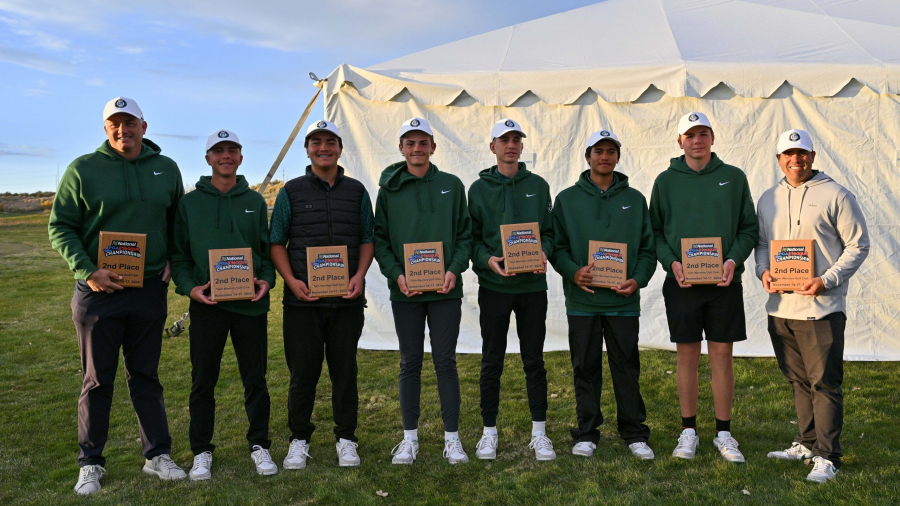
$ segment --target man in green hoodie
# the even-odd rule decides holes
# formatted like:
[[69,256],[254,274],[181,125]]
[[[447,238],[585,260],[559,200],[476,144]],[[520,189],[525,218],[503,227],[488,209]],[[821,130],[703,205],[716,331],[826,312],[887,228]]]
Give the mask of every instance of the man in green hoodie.
[[[244,403],[249,425],[247,433],[248,447],[258,474],[273,476],[278,470],[268,451],[271,444],[268,434],[270,399],[266,384],[267,354],[267,314],[269,310],[269,291],[275,282],[274,268],[269,258],[269,240],[266,202],[260,194],[250,189],[244,176],[236,175],[242,160],[242,146],[235,132],[220,130],[209,135],[206,146],[206,160],[212,169],[212,176],[200,176],[195,190],[180,200],[176,214],[172,271],[177,293],[190,297],[190,352],[192,368],[192,384],[189,403],[191,418],[189,436],[194,459],[189,475],[191,480],[208,480],[211,476],[215,414],[215,388],[218,380],[224,347],[230,333],[244,389]],[[210,297],[210,249],[249,248],[252,252],[252,265],[256,295],[251,300],[213,301]]]
[[[732,351],[734,342],[747,340],[741,280],[745,261],[757,244],[758,226],[746,176],[741,169],[723,163],[712,151],[714,133],[708,118],[701,112],[692,112],[683,116],[678,123],[678,143],[684,152],[683,156],[671,159],[670,166],[657,177],[652,190],[650,209],[658,259],[667,273],[663,288],[669,331],[677,349],[677,379],[683,430],[673,453],[674,457],[689,459],[694,458],[699,441],[696,418],[698,391],[698,371],[702,339],[706,337],[712,374],[712,388],[715,407],[717,436],[712,441],[722,457],[731,462],[741,463],[745,460],[731,432],[730,426],[734,386]],[[722,282],[715,285],[691,285],[686,283],[682,267],[681,238],[721,237],[723,268]]]
[[[468,462],[458,435],[460,404],[460,391],[456,360],[456,351],[461,315],[462,282],[461,275],[468,267],[472,244],[471,222],[466,203],[465,189],[458,177],[440,170],[429,161],[436,147],[430,125],[423,118],[411,118],[401,125],[399,149],[406,160],[388,166],[381,174],[375,212],[375,256],[381,271],[388,279],[392,309],[401,354],[399,382],[400,400],[404,437],[392,452],[394,464],[413,464],[418,451],[417,429],[420,409],[421,372],[424,354],[424,332],[427,319],[445,432],[444,456],[452,464]],[[443,244],[445,279],[442,290],[426,293],[410,291],[406,284],[404,264],[404,243],[439,242]]]
[[484,427],[482,438],[476,446],[476,456],[480,459],[495,460],[498,445],[497,418],[500,399],[500,380],[503,370],[511,314],[515,312],[522,360],[526,377],[526,385],[533,426],[530,448],[534,450],[536,460],[553,460],[556,456],[551,440],[546,435],[547,383],[543,352],[546,330],[547,296],[546,267],[533,273],[510,274],[505,271],[500,225],[538,222],[545,266],[553,247],[551,205],[549,186],[543,178],[527,170],[524,163],[519,162],[525,135],[519,124],[507,117],[493,124],[490,147],[498,164],[480,172],[479,178],[469,189],[469,210],[472,220],[473,249],[472,253],[473,269],[479,278],[479,294],[480,324],[483,341],[480,383],[481,397],[481,411]]
[[[129,392],[139,423],[145,472],[166,479],[181,479],[187,475],[170,459],[171,444],[158,370],[163,330],[167,313],[167,292],[170,275],[171,239],[176,206],[184,191],[180,172],[174,161],[160,154],[160,147],[144,137],[147,126],[137,102],[127,97],[117,97],[106,104],[103,115],[104,127],[108,139],[93,153],[76,158],[63,174],[51,212],[48,228],[51,244],[67,262],[77,281],[71,305],[80,350],[83,382],[78,404],[78,432],[80,476],[74,491],[85,496],[101,489],[99,480],[105,473],[103,451],[108,435],[110,410],[120,347],[123,354]],[[116,283],[123,278],[109,270],[97,267],[100,231],[146,234],[143,287],[126,289]]]
[[[604,339],[616,399],[618,431],[634,456],[643,459],[654,459],[654,454],[647,444],[651,432],[645,423],[646,413],[639,386],[640,364],[638,347],[640,306],[639,289],[647,286],[655,270],[654,240],[646,200],[640,192],[629,187],[628,176],[614,170],[620,158],[621,143],[613,132],[605,129],[593,133],[586,144],[585,158],[590,168],[582,173],[576,184],[560,193],[553,208],[554,250],[551,262],[563,278],[569,333],[569,343],[574,379],[578,425],[570,430],[574,440],[573,454],[588,457],[592,456],[600,437],[598,427],[603,421],[600,405],[602,378],[602,352]],[[625,264],[625,280],[612,288],[591,288],[593,261],[604,253],[590,249],[590,240],[625,244],[625,253],[607,252],[605,256]]]

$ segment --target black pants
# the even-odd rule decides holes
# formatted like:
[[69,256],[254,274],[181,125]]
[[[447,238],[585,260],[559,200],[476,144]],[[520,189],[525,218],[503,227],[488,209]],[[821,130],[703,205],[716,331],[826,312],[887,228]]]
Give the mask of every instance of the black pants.
[[399,397],[404,431],[417,429],[420,412],[421,375],[424,357],[424,336],[426,320],[428,325],[433,359],[437,380],[444,431],[458,432],[460,409],[460,388],[456,360],[456,347],[458,339],[461,315],[461,299],[443,299],[438,301],[420,302],[392,301],[392,309],[400,350]]
[[163,397],[163,389],[157,376],[161,349],[162,335],[166,317],[168,284],[157,277],[145,279],[143,288],[127,288],[110,294],[92,291],[85,281],[78,280],[70,306],[79,344],[83,382],[78,404],[78,443],[80,448],[79,465],[105,465],[103,450],[108,438],[110,412],[120,347],[122,351],[127,384],[138,421],[143,455],[148,458],[170,453],[171,443]]
[[500,399],[501,377],[503,371],[511,313],[515,313],[522,362],[525,374],[528,400],[532,421],[542,422],[546,420],[547,404],[547,379],[543,356],[543,349],[546,331],[546,317],[548,302],[546,291],[516,294],[503,293],[480,287],[478,297],[481,331],[483,340],[480,382],[481,402],[481,411],[484,427],[496,427]]
[[837,312],[815,321],[785,319],[772,316],[768,316],[768,329],[778,364],[793,389],[793,396],[798,419],[799,433],[795,441],[810,449],[815,456],[820,456],[833,462],[836,467],[840,467],[842,455],[840,441],[843,423],[843,402],[842,391],[844,336],[846,317],[843,312]]
[[601,410],[602,364],[602,345],[605,337],[609,365],[616,399],[618,432],[627,444],[649,441],[650,429],[645,423],[646,411],[639,387],[640,365],[638,345],[639,317],[589,316],[568,316],[570,353],[573,367],[578,426],[570,430],[576,442],[588,441],[597,444],[600,436],[598,428],[603,421]]
[[212,443],[215,421],[215,388],[218,382],[222,357],[229,333],[231,338],[244,390],[244,405],[249,424],[246,436],[250,452],[255,444],[268,450],[271,443],[268,432],[270,413],[270,399],[266,382],[267,358],[267,314],[252,316],[237,314],[213,305],[208,305],[190,300],[190,353],[192,368],[192,384],[189,403],[190,419],[189,437],[192,451],[195,455],[216,449]]
[[332,385],[332,403],[335,438],[357,441],[355,433],[358,424],[357,347],[364,325],[364,307],[304,307],[284,306],[284,338],[285,354],[290,374],[290,383],[288,397],[288,424],[292,438],[309,442],[316,427],[311,421],[318,382],[321,374],[323,359],[327,361],[329,375]]

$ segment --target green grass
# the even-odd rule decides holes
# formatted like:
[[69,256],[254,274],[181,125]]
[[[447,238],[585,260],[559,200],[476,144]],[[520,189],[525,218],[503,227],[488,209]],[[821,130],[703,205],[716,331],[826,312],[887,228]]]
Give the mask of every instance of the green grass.
[[[62,505],[67,504],[450,504],[896,504],[900,496],[898,363],[846,363],[845,371],[844,469],[835,482],[817,486],[803,480],[809,468],[796,463],[772,462],[764,454],[789,444],[796,430],[789,388],[773,359],[735,359],[737,382],[733,428],[749,463],[732,466],[717,456],[712,446],[713,416],[708,382],[701,387],[699,422],[702,440],[698,458],[689,462],[669,457],[681,426],[674,378],[675,354],[661,351],[642,351],[642,384],[656,461],[634,460],[615,432],[614,396],[609,381],[604,386],[602,439],[592,460],[571,456],[568,429],[575,419],[571,367],[565,351],[546,354],[550,390],[548,431],[560,455],[555,461],[537,463],[527,449],[530,426],[522,367],[517,354],[507,358],[499,423],[501,444],[498,460],[450,467],[441,457],[442,431],[433,369],[424,371],[419,461],[413,466],[391,466],[389,452],[401,435],[397,384],[398,352],[360,351],[360,469],[338,469],[331,434],[330,385],[325,372],[320,382],[314,419],[319,428],[313,438],[312,459],[306,471],[282,471],[275,477],[257,477],[245,449],[246,418],[242,406],[242,392],[233,351],[227,347],[217,395],[218,409],[214,474],[210,483],[162,482],[143,474],[137,426],[121,368],[117,380],[102,491],[88,498],[77,497],[71,489],[77,477],[76,404],[81,382],[79,356],[69,306],[74,283],[61,258],[48,245],[45,214],[0,216],[0,405],[0,504]],[[160,368],[174,446],[173,458],[184,467],[192,462],[188,441],[190,370],[188,342],[184,336],[164,341]],[[287,448],[286,405],[288,374],[283,355],[280,304],[273,304],[270,320],[268,381],[273,405],[271,421],[272,453],[279,465]],[[478,381],[479,355],[459,355],[462,394],[461,437],[471,457],[480,432]],[[187,300],[170,292],[170,320],[187,309]],[[711,373],[704,359],[700,375],[707,379]],[[389,494],[385,499],[375,494],[379,489]],[[280,300],[280,283],[273,299]]]

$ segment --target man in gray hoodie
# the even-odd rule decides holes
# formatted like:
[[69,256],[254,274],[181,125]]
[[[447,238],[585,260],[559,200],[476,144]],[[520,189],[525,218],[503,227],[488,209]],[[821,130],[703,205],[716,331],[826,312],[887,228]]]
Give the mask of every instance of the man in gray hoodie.
[[[845,303],[849,280],[868,255],[869,241],[865,218],[852,193],[825,174],[812,169],[816,154],[807,131],[793,129],[782,133],[777,145],[777,160],[785,176],[777,185],[764,193],[758,202],[759,242],[755,252],[756,272],[769,296],[766,306],[769,332],[779,366],[793,388],[799,432],[790,448],[769,453],[768,457],[785,460],[812,460],[813,468],[806,478],[811,481],[823,482],[833,479],[841,466],[840,436],[843,424],[843,401],[842,394],[844,333],[846,324]],[[814,277],[798,290],[787,292],[772,288],[773,275],[770,271],[770,240],[814,240]]]

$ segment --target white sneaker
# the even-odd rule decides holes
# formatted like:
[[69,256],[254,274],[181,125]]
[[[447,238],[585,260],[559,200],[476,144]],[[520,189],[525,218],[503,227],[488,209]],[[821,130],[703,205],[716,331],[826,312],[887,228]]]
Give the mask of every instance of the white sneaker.
[[651,460],[655,458],[655,454],[646,442],[636,442],[629,445],[628,446],[632,454],[640,459]]
[[166,453],[152,458],[146,461],[142,471],[148,474],[157,476],[163,480],[173,480],[184,479],[187,475]]
[[715,446],[723,458],[730,462],[737,463],[744,463],[745,459],[741,452],[738,449],[738,443],[731,435],[729,431],[720,431],[713,440]]
[[447,459],[450,464],[464,463],[468,463],[468,456],[464,451],[460,440],[454,437],[453,439],[445,440],[445,445],[443,453],[443,457]]
[[476,446],[476,458],[484,460],[492,460],[496,459],[496,454],[499,442],[497,434],[490,434],[484,433]]
[[392,464],[411,464],[415,462],[419,447],[418,440],[405,438],[393,448],[391,454],[393,455]]
[[697,448],[699,444],[699,439],[694,429],[684,429],[679,437],[677,445],[673,452],[673,457],[688,459],[693,459],[695,456]]
[[87,495],[100,490],[101,488],[99,481],[106,471],[101,465],[87,465],[80,468],[79,478],[73,490],[78,494],[83,495]]
[[336,443],[336,449],[340,468],[341,467],[352,467],[360,465],[361,461],[356,449],[359,445],[352,441],[346,440],[342,440]]
[[803,460],[812,459],[813,455],[811,451],[800,443],[794,442],[790,448],[780,451],[775,451],[767,453],[767,457],[782,460]]
[[194,481],[203,480],[209,480],[211,477],[211,468],[213,457],[211,451],[207,451],[194,456],[193,465],[188,475],[190,479]]
[[278,470],[277,466],[271,457],[268,450],[258,445],[253,445],[253,450],[251,454],[251,458],[255,465],[257,473],[261,475],[273,475],[277,474]]
[[532,435],[528,448],[534,450],[536,460],[541,461],[546,461],[553,460],[557,457],[551,441],[543,432],[539,432]]
[[816,456],[812,458],[813,464],[813,470],[808,474],[806,479],[813,482],[822,483],[834,479],[839,470],[833,466],[832,462],[820,456]]
[[286,469],[302,469],[306,467],[308,458],[311,458],[309,451],[310,446],[304,441],[293,439],[290,444],[288,452],[283,462],[283,467]]
[[583,441],[575,444],[572,449],[572,454],[575,455],[587,457],[592,457],[595,450],[597,446],[596,444],[588,441]]

